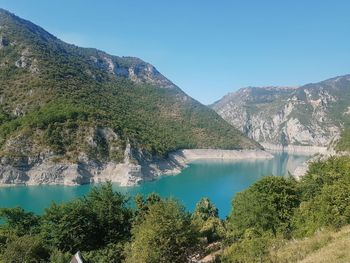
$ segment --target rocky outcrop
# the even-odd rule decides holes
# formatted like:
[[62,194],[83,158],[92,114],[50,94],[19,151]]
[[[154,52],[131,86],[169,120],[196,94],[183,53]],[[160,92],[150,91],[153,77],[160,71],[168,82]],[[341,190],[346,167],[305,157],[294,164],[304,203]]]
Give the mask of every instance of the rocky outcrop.
[[137,183],[142,179],[140,165],[131,163],[127,157],[123,162],[119,163],[112,161],[101,163],[97,161],[89,160],[82,158],[76,163],[60,162],[55,161],[55,156],[47,156],[46,158],[33,161],[25,159],[19,162],[8,164],[3,159],[3,164],[0,165],[0,186],[16,184],[31,185],[51,184],[74,185],[103,182],[110,181],[118,183],[123,186],[132,185]]
[[152,84],[153,85],[164,88],[174,88],[178,89],[178,87],[165,77],[152,65],[141,60],[141,59],[134,57],[123,57],[111,56],[101,51],[97,51],[94,55],[90,56],[90,60],[93,64],[95,66],[106,71],[111,74],[116,76],[121,77],[127,78],[134,82],[139,84],[142,83]]
[[250,87],[241,89],[236,92],[228,94],[211,106],[215,111],[231,124],[253,139],[261,143],[265,143],[277,145],[293,145],[326,147],[339,138],[344,122],[348,115],[350,102],[350,76],[346,75],[314,84],[310,84],[299,87],[260,87],[262,88]]

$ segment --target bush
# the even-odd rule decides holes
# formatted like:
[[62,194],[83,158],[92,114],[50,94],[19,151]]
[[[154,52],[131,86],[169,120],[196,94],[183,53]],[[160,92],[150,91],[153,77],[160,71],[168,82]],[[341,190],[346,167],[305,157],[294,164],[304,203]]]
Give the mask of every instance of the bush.
[[131,220],[132,214],[126,203],[127,199],[121,194],[113,192],[111,183],[107,183],[98,188],[96,187],[88,194],[86,198],[79,199],[66,204],[58,205],[54,204],[46,210],[42,218],[42,234],[45,240],[55,247],[63,251],[74,253],[78,250],[95,250],[105,246],[110,243],[116,243],[124,241],[130,237]]
[[5,222],[4,228],[9,230],[13,232],[14,234],[19,236],[26,235],[30,235],[36,233],[38,233],[39,229],[40,217],[35,215],[31,212],[25,212],[24,209],[18,207],[16,208],[0,208],[0,219],[4,220]]
[[253,229],[247,229],[244,234],[243,238],[239,241],[238,241],[233,244],[227,249],[224,252],[220,259],[222,263],[241,263],[264,262],[270,262],[269,247],[272,242],[272,237],[267,234],[262,234],[257,231]]
[[50,256],[49,251],[45,246],[42,240],[35,236],[23,236],[18,238],[7,244],[6,248],[2,255],[2,260],[6,263],[16,263],[21,262],[26,263],[43,262],[47,262]]
[[345,225],[350,223],[350,184],[340,181],[332,185],[325,185],[319,194],[309,201],[302,202],[294,217],[294,229],[295,235],[300,237],[312,235],[318,230],[324,227],[330,227],[336,229],[338,229]]
[[194,246],[196,246],[196,235],[191,225],[190,216],[185,210],[183,206],[173,199],[165,199],[150,206],[146,215],[142,223],[135,225],[132,231],[133,237],[126,253],[126,262],[135,263],[133,262],[146,263],[186,262]]
[[216,241],[224,237],[225,233],[225,229],[223,223],[220,219],[218,214],[218,210],[212,202],[207,198],[202,198],[197,204],[194,211],[192,215],[192,223],[199,233],[200,237],[204,238],[209,243]]
[[67,252],[63,252],[57,249],[55,249],[51,252],[50,259],[49,263],[69,263],[72,258],[74,256]]
[[287,179],[280,177],[268,176],[270,177],[265,177],[254,184],[245,191],[237,194],[233,201],[233,210],[228,220],[230,225],[236,234],[241,235],[247,229],[253,228],[259,231],[270,231],[275,235],[279,234],[288,235],[291,229],[290,221],[293,215],[294,209],[297,208],[300,202],[296,182],[291,179]]
[[302,194],[302,200],[306,201],[311,199],[320,193],[324,185],[330,185],[340,180],[350,182],[350,156],[342,156],[340,157],[332,157],[324,161],[320,160],[316,161],[309,165],[308,171],[304,177],[303,176],[300,183],[300,187]]
[[111,263],[119,263],[123,262],[124,258],[123,252],[124,248],[123,244],[119,243],[117,244],[109,244],[105,247],[98,250],[95,250],[83,253],[83,256],[87,263],[102,263],[106,262]]

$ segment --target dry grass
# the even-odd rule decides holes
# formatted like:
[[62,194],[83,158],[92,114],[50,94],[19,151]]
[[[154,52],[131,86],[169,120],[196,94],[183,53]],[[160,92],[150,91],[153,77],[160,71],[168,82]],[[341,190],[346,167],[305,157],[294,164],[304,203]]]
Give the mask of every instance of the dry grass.
[[350,262],[350,225],[337,232],[325,231],[319,233],[309,238],[301,240],[289,241],[275,249],[271,249],[272,262],[285,263],[300,262],[298,263],[341,262]]
[[333,236],[337,236],[332,241],[322,248],[309,255],[299,263],[310,263],[317,262],[321,263],[336,262],[341,263],[350,262],[350,227],[346,228],[339,233],[337,233]]

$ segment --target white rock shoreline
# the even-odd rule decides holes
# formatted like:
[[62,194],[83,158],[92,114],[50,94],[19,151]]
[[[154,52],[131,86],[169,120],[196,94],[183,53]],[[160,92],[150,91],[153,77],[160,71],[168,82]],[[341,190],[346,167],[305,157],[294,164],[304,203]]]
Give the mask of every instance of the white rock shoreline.
[[180,150],[170,154],[167,159],[162,159],[151,162],[140,160],[138,164],[130,162],[129,158],[125,158],[124,163],[116,163],[110,162],[101,166],[92,163],[70,164],[59,164],[50,162],[49,160],[39,164],[25,171],[12,166],[0,165],[0,186],[29,185],[65,185],[69,186],[110,181],[120,184],[122,186],[133,186],[145,181],[153,180],[159,176],[164,175],[174,175],[180,173],[190,162],[201,159],[230,160],[241,160],[246,159],[250,160],[257,159],[269,159],[274,158],[272,154],[262,150],[228,150],[206,149],[188,149],[184,150]]
[[135,162],[130,161],[130,151],[126,151],[125,157],[123,163],[117,163],[111,162],[101,165],[88,161],[77,164],[57,163],[51,162],[50,159],[46,160],[25,170],[18,167],[7,165],[0,165],[0,187],[23,185],[27,186],[32,185],[61,185],[72,186],[93,183],[99,183],[109,181],[117,183],[121,186],[133,186],[143,182],[155,180],[160,176],[167,175],[175,175],[181,172],[188,164],[197,160],[228,160],[226,161],[244,160],[273,159],[273,153],[282,152],[286,152],[292,154],[307,155],[311,157],[309,160],[296,167],[291,173],[298,181],[307,171],[310,162],[320,157],[324,158],[335,154],[335,152],[324,147],[302,146],[296,146],[292,145],[286,146],[267,144],[262,144],[265,150],[230,150],[208,149],[189,149],[179,150],[170,154],[168,158],[151,161],[147,161],[141,157]]
[[317,146],[312,146],[292,145],[287,145],[287,146],[275,144],[265,143],[261,143],[265,150],[272,152],[286,152],[292,154],[308,155],[319,154],[326,154],[333,153],[333,151],[328,149],[327,147]]
[[192,161],[200,159],[219,159],[232,160],[253,159],[269,159],[273,158],[272,154],[268,152],[261,150],[225,150],[205,149],[194,149],[190,150],[182,150],[181,153],[188,161]]

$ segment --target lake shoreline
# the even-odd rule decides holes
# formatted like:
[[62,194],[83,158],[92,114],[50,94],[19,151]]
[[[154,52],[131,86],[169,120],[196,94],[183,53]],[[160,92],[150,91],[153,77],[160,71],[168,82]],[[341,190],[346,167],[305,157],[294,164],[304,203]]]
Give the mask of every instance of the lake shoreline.
[[292,145],[284,145],[276,144],[278,145],[267,143],[261,143],[264,149],[272,153],[283,153],[303,155],[310,156],[309,159],[298,166],[290,173],[296,180],[300,180],[307,172],[310,164],[311,163],[320,159],[324,160],[328,158],[333,155],[337,154],[334,150],[327,147],[319,146],[314,146]]
[[[168,158],[145,164],[146,165],[141,165],[141,172],[143,176],[143,181],[151,181],[156,179],[160,176],[169,175],[177,175],[192,162],[198,160],[225,160],[230,161],[249,160],[268,159],[272,159],[273,155],[267,151],[261,150],[231,150],[209,149],[183,149],[169,154]],[[123,186],[130,186],[128,185],[120,185]]]
[[[289,171],[293,171],[295,167],[305,161],[308,157],[301,155],[290,155],[286,153],[273,154],[273,159],[258,159],[226,160],[217,158],[213,159],[199,159],[191,161],[181,173],[175,176],[170,176],[166,175],[157,177],[151,182],[147,182],[128,187],[123,187],[118,183],[113,183],[113,189],[116,191],[126,195],[131,200],[135,195],[140,194],[147,196],[151,193],[158,193],[162,198],[172,197],[177,199],[184,204],[189,211],[193,211],[197,202],[204,196],[209,198],[218,206],[220,213],[220,217],[224,218],[230,213],[231,207],[231,201],[236,193],[243,191],[259,179],[269,175],[280,176],[285,176]],[[29,211],[41,214],[53,201],[59,204],[84,196],[95,187],[99,187],[101,185],[97,182],[93,184],[88,184],[71,186],[47,184],[26,186],[20,185],[11,185],[11,187],[6,187],[0,188],[0,207],[13,207],[20,206]]]
[[169,154],[168,158],[149,161],[142,158],[137,159],[138,163],[131,162],[129,158],[125,158],[123,163],[119,163],[109,162],[100,166],[90,162],[75,164],[67,164],[53,163],[48,160],[25,171],[13,166],[0,166],[0,187],[16,186],[43,185],[60,185],[73,186],[96,183],[102,183],[108,181],[119,184],[121,186],[134,186],[144,182],[155,180],[162,175],[175,175],[181,172],[190,162],[201,159],[206,160],[232,160],[255,159],[273,159],[272,154],[262,150],[230,150],[208,149],[184,149]]

